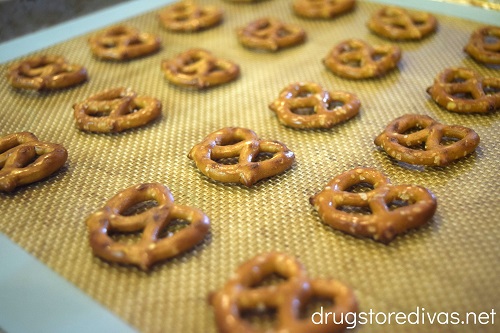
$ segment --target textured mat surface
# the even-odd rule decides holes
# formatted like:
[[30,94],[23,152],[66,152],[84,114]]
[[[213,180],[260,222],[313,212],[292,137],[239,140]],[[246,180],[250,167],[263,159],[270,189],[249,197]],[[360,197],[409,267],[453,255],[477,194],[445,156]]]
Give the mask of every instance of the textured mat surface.
[[[437,73],[446,67],[467,65],[485,75],[499,75],[499,71],[476,64],[462,50],[477,23],[440,15],[437,33],[419,42],[399,42],[404,54],[397,70],[380,79],[361,81],[342,80],[326,70],[320,61],[334,45],[347,38],[360,38],[375,43],[388,42],[368,32],[365,23],[378,5],[360,1],[355,11],[331,21],[302,20],[293,15],[288,1],[273,0],[247,6],[210,0],[225,9],[225,22],[216,28],[195,34],[170,33],[161,28],[153,11],[126,21],[132,26],[161,35],[163,49],[155,55],[124,63],[105,62],[94,59],[88,49],[85,35],[37,52],[59,54],[87,67],[90,79],[87,83],[67,90],[48,93],[23,92],[12,89],[5,80],[6,65],[0,66],[0,135],[21,131],[33,132],[42,140],[61,143],[68,149],[69,159],[64,169],[46,181],[24,187],[11,194],[0,194],[0,230],[55,271],[142,332],[215,332],[213,314],[206,300],[210,291],[220,288],[240,263],[264,251],[277,250],[296,255],[306,267],[311,277],[332,277],[352,285],[359,299],[361,311],[410,312],[421,306],[428,312],[487,312],[500,307],[500,261],[499,196],[500,113],[485,115],[459,115],[441,109],[430,100],[425,91]],[[158,265],[147,274],[134,268],[105,263],[91,255],[84,219],[122,189],[143,182],[162,182],[170,188],[177,203],[198,207],[212,219],[211,235],[193,251]],[[308,201],[309,197],[322,188],[334,176],[357,166],[374,167],[386,173],[394,184],[412,183],[428,187],[438,198],[438,211],[428,225],[398,238],[388,246],[346,235],[324,225]],[[249,189],[242,186],[217,183],[204,177],[187,157],[190,148],[209,133],[226,126],[240,126],[253,129],[261,138],[279,140],[296,153],[296,162],[291,170],[272,179],[261,181]],[[446,124],[461,124],[472,128],[481,136],[481,143],[474,154],[445,168],[419,168],[397,163],[375,147],[373,140],[391,120],[405,113],[426,114]],[[356,93],[362,102],[360,115],[330,130],[300,131],[282,127],[267,106],[290,81],[314,81],[331,90],[338,89]],[[130,86],[139,93],[157,97],[163,102],[163,117],[147,127],[115,135],[88,134],[75,129],[71,105],[98,91],[117,86]],[[160,70],[160,61],[193,47],[206,48],[218,56],[236,61],[241,66],[241,77],[232,83],[202,92],[177,88],[166,82]],[[308,32],[308,41],[302,45],[273,54],[252,52],[240,46],[235,37],[235,28],[269,13],[285,21],[299,24]],[[424,325],[374,325],[361,328],[360,332],[431,332],[498,331],[498,326]]]

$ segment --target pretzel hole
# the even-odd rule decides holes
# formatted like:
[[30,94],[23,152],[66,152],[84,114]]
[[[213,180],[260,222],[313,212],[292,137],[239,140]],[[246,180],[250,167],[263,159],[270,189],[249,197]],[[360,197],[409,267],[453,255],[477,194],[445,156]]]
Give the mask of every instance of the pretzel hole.
[[148,201],[143,201],[133,205],[122,212],[121,213],[122,216],[131,216],[140,214],[145,212],[150,209],[158,206],[158,203],[154,200],[146,200]]
[[263,332],[274,331],[276,323],[278,319],[277,309],[270,307],[268,307],[263,303],[257,306],[256,308],[240,309],[240,317],[245,321],[251,325],[256,331]]
[[220,164],[227,165],[235,165],[239,163],[239,157],[224,157],[226,158],[214,159],[213,159],[215,162]]
[[341,101],[336,100],[332,100],[328,102],[327,109],[331,111],[341,107],[345,105],[345,103]]
[[355,184],[346,189],[345,191],[353,193],[366,193],[371,191],[375,189],[374,188],[373,184],[366,182],[361,182],[356,184]]
[[190,224],[188,221],[180,219],[174,219],[169,222],[167,226],[162,229],[158,235],[158,239],[171,237],[174,234],[189,226]]
[[311,115],[315,114],[315,107],[301,107],[297,108],[291,108],[290,111],[295,114],[300,115]]
[[302,90],[298,91],[298,92],[295,97],[299,98],[303,98],[308,97],[313,95],[313,92],[311,91],[305,90]]
[[350,214],[365,215],[371,215],[372,213],[371,209],[367,206],[363,206],[343,205],[339,205],[341,206],[337,206],[337,210]]
[[253,162],[260,162],[264,161],[269,160],[272,158],[273,158],[274,154],[269,152],[260,152],[253,158]]
[[351,67],[360,68],[361,66],[361,59],[348,59],[343,61],[343,64],[348,66]]
[[469,92],[456,92],[458,93],[453,93],[452,96],[456,98],[465,99],[474,99],[473,95]]
[[409,205],[411,203],[407,200],[401,199],[402,198],[398,198],[388,203],[387,206],[390,211],[393,211],[399,208],[404,207]]
[[335,305],[331,297],[313,295],[310,300],[303,305],[299,314],[299,319],[303,320],[307,320],[307,319],[311,320],[313,313],[321,311],[321,308],[326,309],[331,308]]
[[500,93],[500,87],[486,86],[485,87],[484,85],[483,90],[486,95],[494,95]]
[[278,37],[284,37],[288,36],[292,34],[293,33],[287,30],[282,28],[283,29],[278,29],[277,34]]
[[288,279],[281,275],[282,274],[275,273],[271,273],[266,276],[262,279],[256,283],[253,284],[249,287],[254,288],[267,287],[274,286],[278,285],[287,281]]
[[377,52],[372,55],[372,60],[377,61],[379,61],[386,56],[386,53]]
[[440,145],[445,146],[451,145],[461,140],[460,139],[455,137],[453,137],[443,136],[440,141]]
[[492,35],[486,35],[483,40],[485,44],[495,44],[499,42],[500,42],[500,38],[496,36]]

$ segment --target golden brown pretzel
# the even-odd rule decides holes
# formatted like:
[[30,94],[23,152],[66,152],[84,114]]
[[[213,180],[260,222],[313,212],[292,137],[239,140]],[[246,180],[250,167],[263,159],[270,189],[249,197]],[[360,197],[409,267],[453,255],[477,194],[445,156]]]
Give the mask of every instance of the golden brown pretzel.
[[[456,160],[464,157],[473,152],[480,142],[480,139],[476,132],[469,128],[457,125],[448,126],[440,123],[425,115],[407,114],[396,119],[389,123],[384,131],[375,140],[375,144],[385,150],[387,154],[399,161],[411,164],[431,166],[445,166]],[[448,139],[458,140],[450,144],[443,144],[442,141]],[[424,150],[418,148],[425,144]],[[418,131],[409,133],[413,130]]]
[[118,25],[109,28],[89,38],[88,40],[92,53],[99,58],[110,60],[123,60],[136,58],[156,52],[160,47],[160,41],[158,37],[148,33],[142,33],[137,29],[124,25]]
[[[277,323],[272,329],[265,332],[272,333],[276,332],[313,333],[337,333],[344,332],[348,324],[341,316],[354,315],[359,310],[354,293],[349,287],[334,279],[309,279],[301,263],[293,257],[282,253],[272,252],[259,255],[241,265],[222,289],[210,295],[209,299],[215,313],[216,324],[220,332],[259,333],[264,332],[255,328],[241,317],[244,310],[256,310],[275,309],[277,313]],[[316,325],[310,317],[300,318],[301,312],[313,297],[323,297],[332,301],[333,305],[324,309],[325,312],[330,312],[335,315],[337,324],[331,320],[326,324]],[[260,287],[254,287],[273,273],[285,277],[285,281],[275,285]]]
[[[341,174],[332,179],[322,191],[311,197],[310,202],[318,212],[321,219],[326,223],[334,228],[356,236],[370,237],[379,242],[388,243],[394,239],[397,235],[405,232],[410,229],[419,227],[427,222],[435,213],[437,205],[434,195],[428,190],[422,187],[414,185],[392,185],[387,177],[377,170],[369,168],[357,168]],[[354,186],[367,183],[373,186],[373,190],[367,192],[355,193],[348,190]],[[361,213],[342,210],[346,206],[355,207],[359,209],[370,209],[371,214],[367,215]],[[401,206],[391,210],[390,205],[395,202],[406,202],[407,206]]]
[[67,160],[67,151],[63,146],[39,141],[34,134],[27,132],[20,132],[5,136],[0,139],[0,191],[7,192],[13,191],[16,187],[36,182],[46,178],[61,168]]
[[239,66],[231,61],[217,58],[211,52],[201,49],[191,49],[178,55],[174,58],[162,61],[162,69],[167,80],[177,85],[185,87],[201,89],[220,85],[236,79],[239,75],[240,71]]
[[356,0],[295,0],[293,3],[293,9],[296,14],[302,17],[309,18],[322,18],[327,19],[336,17],[347,12],[351,10],[355,7]]
[[179,32],[191,32],[206,29],[217,25],[223,20],[223,11],[215,6],[201,6],[196,4],[192,1],[182,1],[168,6],[159,12],[159,20],[166,29]]
[[[290,84],[281,91],[279,97],[268,106],[276,113],[281,123],[287,126],[300,129],[321,128],[330,128],[339,123],[347,120],[353,117],[358,113],[360,106],[360,101],[355,95],[347,92],[339,91],[328,92],[319,85],[311,82],[300,82]],[[311,108],[314,114],[301,114],[301,110],[309,111]]]
[[478,73],[471,69],[467,68],[449,68],[438,74],[434,81],[434,85],[426,89],[428,93],[438,105],[450,111],[461,113],[484,113],[493,111],[500,108],[500,77],[481,77]]
[[[107,202],[105,206],[88,217],[86,221],[89,232],[89,238],[93,253],[103,259],[108,261],[139,266],[142,270],[147,270],[155,263],[178,255],[194,247],[204,239],[209,230],[210,222],[207,216],[196,208],[174,204],[174,200],[168,188],[162,184],[152,183],[133,186],[121,191]],[[108,234],[114,232],[126,233],[142,231],[142,238],[134,244],[127,244],[114,241]],[[189,222],[188,226],[167,237],[160,236],[174,220],[181,220]],[[136,215],[124,215],[128,210],[137,205],[149,201],[155,201],[158,205]]]
[[374,13],[368,23],[368,27],[377,34],[383,37],[396,40],[413,40],[420,39],[430,34],[436,30],[437,24],[436,18],[431,14],[423,12],[408,11],[402,8],[388,6],[390,7],[384,7]]
[[475,30],[471,35],[468,43],[463,50],[468,53],[475,60],[482,63],[494,65],[500,65],[500,27],[490,26],[486,26]]
[[77,103],[73,106],[76,123],[78,128],[85,131],[107,133],[112,133],[121,132],[128,129],[142,126],[152,121],[160,116],[162,107],[160,101],[155,98],[144,96],[137,96],[135,92],[129,88],[114,88],[93,95],[81,102]]
[[270,18],[261,18],[249,23],[244,27],[238,29],[237,32],[238,39],[243,46],[253,49],[272,51],[276,51],[279,49],[284,48],[303,43],[306,38],[306,32],[300,27],[293,24],[286,24],[276,19]]
[[401,51],[399,47],[390,44],[373,46],[362,40],[356,39],[350,39],[342,42],[333,47],[332,49],[323,60],[325,66],[335,74],[342,77],[352,79],[361,79],[378,77],[383,75],[390,70],[396,67],[401,57]]
[[[202,142],[195,145],[189,153],[188,157],[194,161],[201,172],[208,177],[221,182],[239,182],[244,185],[251,186],[259,180],[279,174],[290,168],[294,160],[294,153],[288,149],[285,145],[277,141],[261,140],[257,137],[256,133],[248,129],[236,127],[227,127],[219,130],[208,135]],[[220,159],[229,159],[232,158],[239,158],[236,164],[226,164],[220,163]],[[272,154],[272,158],[262,161],[258,161],[259,154]]]
[[10,66],[7,72],[7,77],[9,82],[13,87],[34,90],[50,90],[59,89],[75,85],[86,80],[88,78],[86,69],[82,66],[68,63],[63,57],[52,55],[41,55],[31,57]]

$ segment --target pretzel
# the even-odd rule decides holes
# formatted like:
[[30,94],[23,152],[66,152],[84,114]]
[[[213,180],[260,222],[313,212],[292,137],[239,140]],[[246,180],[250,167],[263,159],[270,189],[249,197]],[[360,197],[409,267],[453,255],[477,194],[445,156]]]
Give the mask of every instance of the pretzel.
[[201,49],[191,49],[176,56],[176,57],[162,62],[162,69],[167,80],[177,85],[184,87],[202,89],[219,85],[235,80],[239,75],[240,71],[239,66],[231,61],[217,58],[211,52]]
[[355,7],[356,0],[294,0],[292,7],[295,13],[299,16],[306,18],[317,18],[328,19],[333,18],[350,11]]
[[58,144],[48,143],[39,141],[35,135],[28,132],[18,132],[0,138],[0,192],[10,192],[20,186],[33,183],[39,181],[48,177],[61,168],[67,160],[67,152],[65,148]]
[[[237,127],[227,127],[212,133],[205,138],[202,142],[195,145],[191,150],[188,155],[190,159],[194,160],[199,170],[209,178],[222,182],[238,182],[246,186],[251,186],[259,180],[273,176],[283,172],[291,167],[295,157],[293,152],[288,149],[285,145],[277,141],[261,140],[257,137],[256,133],[248,129]],[[238,157],[238,163],[229,165],[221,163],[221,159],[235,158]],[[261,153],[266,154],[272,154],[272,158],[262,161],[256,161]]]
[[[275,252],[258,255],[241,265],[222,289],[210,295],[209,300],[214,309],[216,324],[220,332],[245,332],[259,333],[265,331],[256,329],[242,317],[242,311],[254,309],[258,310],[275,309],[277,313],[277,322],[273,328],[264,332],[325,333],[337,333],[344,332],[348,324],[346,320],[340,320],[348,314],[354,314],[359,310],[354,293],[348,286],[334,279],[312,279],[308,278],[305,270],[298,260],[286,254]],[[333,302],[332,306],[325,308],[324,312],[333,313],[335,319],[319,325],[315,324],[311,318],[299,318],[302,311],[314,296],[327,298]],[[273,273],[278,274],[287,280],[276,285],[258,287],[254,287]]]
[[[466,156],[474,151],[480,141],[480,139],[476,132],[469,128],[457,125],[448,126],[440,123],[425,115],[407,114],[396,119],[389,123],[383,132],[375,139],[374,143],[382,148],[389,155],[399,161],[411,164],[430,166],[445,166],[456,160]],[[442,139],[450,138],[459,140],[448,145],[442,144]],[[424,150],[417,149],[425,144]],[[419,130],[412,133],[408,132],[412,130]]]
[[297,25],[291,24],[286,24],[276,19],[270,18],[262,18],[251,22],[244,27],[238,29],[237,32],[238,39],[242,45],[248,48],[269,51],[276,51],[283,48],[289,47],[303,43],[306,38],[306,34],[304,30]]
[[369,29],[380,36],[395,40],[419,40],[435,31],[437,26],[437,21],[435,17],[429,13],[421,12],[408,11],[402,8],[394,7],[384,7],[374,13],[367,24]]
[[115,133],[146,125],[161,115],[161,102],[156,98],[145,96],[138,96],[132,89],[120,87],[103,91],[93,95],[81,102],[73,105],[74,115],[77,127],[81,130],[85,131],[103,133]]
[[218,25],[223,19],[223,11],[215,6],[201,6],[196,4],[192,1],[183,1],[171,5],[159,12],[159,20],[166,29],[178,32],[192,32],[206,29]]
[[109,28],[89,38],[88,41],[92,52],[96,57],[108,60],[125,60],[139,57],[156,52],[160,47],[160,41],[158,37],[148,33],[141,33],[138,29],[123,25],[118,25]]
[[[204,239],[209,230],[210,222],[208,217],[201,211],[192,207],[174,204],[174,198],[167,187],[158,183],[136,185],[121,191],[108,201],[105,206],[88,217],[86,221],[89,233],[89,240],[94,254],[104,260],[117,263],[135,265],[147,271],[154,263],[176,256],[193,248]],[[142,231],[141,239],[134,244],[127,244],[114,241],[108,233],[128,233]],[[163,238],[161,235],[171,223],[177,220],[189,221],[189,225],[173,234]],[[136,215],[123,215],[134,206],[152,200],[158,205]]]
[[350,39],[342,42],[333,47],[326,57],[323,60],[324,65],[335,74],[341,77],[352,79],[364,79],[382,76],[390,70],[396,67],[401,57],[401,49],[397,46],[387,44],[383,45],[372,46],[363,40],[355,39]]
[[463,50],[470,55],[475,60],[485,64],[500,65],[500,27],[490,26],[484,26],[474,31],[471,35],[468,43]]
[[[392,185],[387,177],[377,170],[369,168],[357,168],[341,174],[332,179],[322,191],[311,197],[310,202],[318,212],[321,219],[327,224],[334,228],[355,236],[369,237],[386,244],[392,241],[397,235],[425,224],[435,213],[437,206],[436,197],[426,188],[414,185]],[[368,192],[355,193],[348,190],[353,187],[365,183],[371,184],[374,189]],[[372,213],[368,215],[341,210],[346,206],[351,206],[359,208],[369,208]],[[397,201],[406,202],[407,206],[401,206],[391,210],[390,204]]]
[[485,113],[493,111],[500,108],[500,77],[481,77],[478,73],[471,69],[467,68],[449,68],[438,74],[434,81],[433,86],[427,88],[427,92],[437,104],[449,111],[460,113]]
[[68,63],[63,57],[52,55],[42,55],[31,57],[10,66],[7,73],[7,77],[9,82],[13,87],[17,88],[33,90],[51,90],[64,88],[78,84],[84,81],[88,78],[86,69],[82,66]]
[[[355,95],[347,92],[339,91],[328,92],[319,85],[311,82],[297,82],[289,85],[282,90],[278,98],[268,106],[276,113],[280,122],[286,126],[299,129],[322,128],[330,128],[339,123],[347,120],[353,117],[358,113],[360,106],[360,101]],[[313,109],[314,114],[301,114],[301,110],[308,110]]]

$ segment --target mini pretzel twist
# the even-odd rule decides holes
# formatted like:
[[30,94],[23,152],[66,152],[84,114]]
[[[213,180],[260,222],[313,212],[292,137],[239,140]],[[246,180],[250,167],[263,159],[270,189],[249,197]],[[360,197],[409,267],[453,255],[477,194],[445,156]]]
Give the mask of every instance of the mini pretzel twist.
[[[209,178],[222,182],[238,182],[246,186],[251,186],[259,180],[273,176],[283,172],[291,167],[295,158],[294,153],[287,148],[284,144],[276,141],[262,140],[258,139],[256,133],[248,129],[236,127],[227,127],[219,130],[207,136],[204,140],[193,147],[189,153],[188,158],[194,160],[199,170]],[[238,157],[238,163],[229,165],[220,163],[220,159],[228,159]],[[258,161],[259,154],[272,154],[272,158],[262,161]]]
[[484,113],[493,111],[500,108],[500,77],[489,77],[483,78],[478,73],[471,69],[467,68],[449,68],[438,74],[434,81],[433,85],[426,90],[436,103],[447,110],[460,113]]
[[166,29],[179,32],[193,32],[209,28],[217,25],[223,20],[223,11],[215,6],[201,6],[196,4],[192,1],[182,1],[166,7],[166,8],[159,12],[159,20]]
[[154,98],[146,96],[137,96],[135,92],[129,88],[115,88],[104,91],[91,96],[82,102],[77,103],[73,106],[77,127],[84,131],[107,133],[121,132],[128,129],[142,126],[152,121],[161,115],[161,102]]
[[244,27],[238,29],[237,33],[240,43],[248,48],[271,51],[276,51],[279,49],[284,48],[303,43],[306,38],[306,34],[304,30],[297,25],[284,23],[276,19],[270,18],[262,18],[251,22]]
[[[277,313],[277,322],[273,329],[264,331],[271,333],[276,332],[339,333],[345,331],[347,324],[344,319],[341,324],[335,324],[332,319],[327,324],[317,325],[309,318],[300,319],[300,314],[313,297],[323,297],[333,301],[333,305],[323,310],[332,313],[336,316],[336,322],[340,322],[341,316],[358,312],[357,302],[352,290],[341,282],[333,279],[309,279],[302,264],[292,257],[283,253],[271,252],[272,253],[261,254],[241,265],[223,288],[210,296],[210,302],[214,308],[216,323],[220,332],[233,332],[256,333],[265,332],[254,328],[242,318],[242,311],[256,309],[256,310],[275,309]],[[273,273],[278,274],[287,280],[278,284],[265,287],[254,287]]]
[[230,61],[217,58],[211,53],[202,49],[190,49],[173,58],[162,62],[162,69],[167,80],[177,85],[185,87],[202,89],[219,85],[229,82],[235,79],[239,76],[240,70],[238,65]]
[[107,29],[89,38],[88,40],[92,53],[99,58],[110,60],[123,60],[136,58],[156,52],[160,47],[160,41],[158,37],[148,33],[141,33],[138,29],[123,25],[118,25]]
[[0,191],[9,192],[20,186],[36,182],[46,178],[61,168],[67,160],[67,152],[65,148],[58,144],[48,143],[39,141],[34,134],[27,132],[20,132],[5,136],[0,139]]
[[347,12],[351,10],[355,7],[356,0],[295,0],[293,3],[293,9],[295,13],[299,16],[307,18],[319,18],[328,19],[336,17]]
[[8,81],[13,87],[32,90],[51,90],[64,88],[75,85],[84,81],[87,79],[87,71],[83,66],[67,63],[66,59],[60,56],[50,55],[42,55],[40,56],[34,56],[14,64],[9,67],[7,74]]
[[[480,141],[480,139],[476,132],[469,128],[457,125],[450,126],[439,123],[428,116],[412,114],[407,114],[396,119],[389,123],[385,129],[375,140],[375,144],[385,150],[388,155],[400,161],[411,164],[431,166],[445,166],[456,160],[466,156],[474,151]],[[443,144],[442,142],[445,138],[458,140],[450,144]],[[425,145],[424,150],[417,149]],[[408,133],[413,130],[417,130],[416,132]]]
[[[105,260],[118,263],[135,265],[144,270],[148,269],[155,263],[178,255],[194,247],[204,239],[209,230],[210,221],[206,215],[196,208],[174,204],[174,200],[167,186],[155,183],[132,186],[120,192],[108,201],[105,206],[88,217],[86,221],[89,233],[90,245],[95,255]],[[142,231],[142,238],[134,244],[127,244],[114,241],[108,233],[128,233]],[[189,222],[188,226],[165,238],[161,235],[174,220],[181,220]],[[136,205],[153,200],[158,205],[136,215],[124,215],[128,210]]]
[[482,63],[494,65],[500,65],[500,27],[490,26],[486,26],[478,29],[471,34],[468,44],[465,46],[464,51],[468,53],[475,60]]
[[[403,233],[410,229],[419,227],[431,219],[437,209],[437,203],[433,194],[428,190],[422,187],[414,185],[392,185],[387,177],[375,169],[367,168],[357,168],[341,174],[332,179],[322,191],[311,197],[310,202],[318,212],[321,220],[334,228],[355,236],[370,237],[377,241],[384,243],[389,243],[399,234]],[[375,188],[369,192],[355,193],[348,190],[354,186],[366,183],[371,185]],[[342,208],[347,206],[370,210],[372,214],[366,215],[357,212],[345,211]],[[393,211],[389,207],[391,203],[400,201],[405,202],[406,206],[397,207]]]
[[401,51],[399,47],[390,44],[373,46],[362,40],[356,39],[349,39],[340,43],[333,48],[323,60],[325,66],[335,74],[342,77],[352,79],[362,79],[382,76],[390,70],[396,67],[401,57]]
[[383,37],[396,40],[418,40],[430,34],[436,30],[437,25],[437,21],[435,17],[429,13],[421,12],[408,11],[402,8],[394,7],[384,7],[374,13],[368,23],[368,27],[377,34]]
[[[360,101],[355,95],[347,92],[339,91],[328,92],[319,85],[311,82],[300,82],[293,83],[284,88],[277,99],[268,107],[276,113],[280,122],[287,126],[298,129],[315,128],[330,128],[339,123],[347,120],[353,117],[358,113],[360,106]],[[311,108],[314,113],[310,114],[307,113]],[[302,110],[308,114],[301,114]]]

